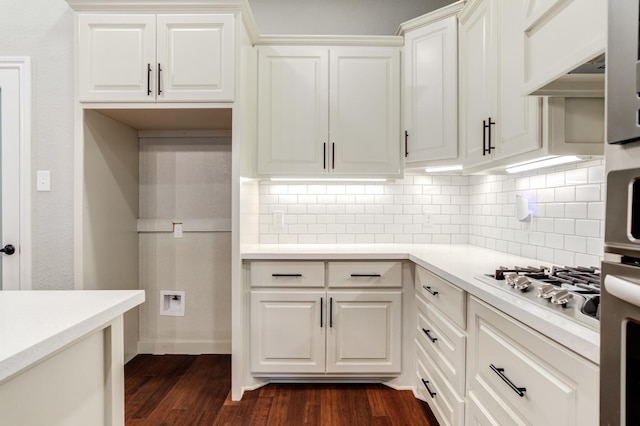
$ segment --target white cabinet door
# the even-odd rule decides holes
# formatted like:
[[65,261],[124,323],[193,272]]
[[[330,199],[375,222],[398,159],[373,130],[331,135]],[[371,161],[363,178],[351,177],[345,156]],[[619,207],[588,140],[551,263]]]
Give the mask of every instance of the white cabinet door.
[[234,80],[233,65],[234,57],[233,32],[234,17],[230,14],[208,15],[204,14],[192,15],[157,15],[157,61],[160,68],[160,86],[157,91],[158,102],[185,101],[233,101]]
[[156,53],[155,48],[156,22],[155,15],[120,15],[98,14],[80,14],[78,20],[78,98],[82,101],[120,101],[151,102],[155,101],[155,87]]
[[361,175],[387,177],[401,175],[400,112],[400,50],[395,48],[357,47],[337,47],[331,50],[330,59],[330,114],[331,172],[343,176]]
[[526,0],[493,1],[493,5],[497,35],[495,39],[497,50],[497,103],[498,107],[496,121],[495,159],[505,158],[542,148],[542,140],[540,127],[541,117],[541,98],[526,95],[523,90],[524,84],[524,51],[525,35],[523,31]]
[[469,12],[461,17],[461,97],[462,135],[465,155],[464,166],[477,166],[542,148],[541,127],[541,103],[539,98],[524,96],[524,32],[525,0],[504,1],[494,0],[481,0],[469,4]]
[[327,325],[323,306],[326,302],[325,291],[251,291],[251,370],[255,373],[323,373],[325,369],[325,332]]
[[421,162],[456,158],[458,154],[458,117],[457,89],[458,85],[457,58],[457,18],[453,16],[405,34],[404,67],[404,96],[403,117],[406,134],[405,149],[405,162]]
[[400,373],[401,369],[401,291],[328,291],[327,295],[329,299],[329,325],[327,337],[327,373]]
[[259,50],[258,117],[258,143],[257,158],[259,175],[297,176],[320,175],[328,171],[328,94],[329,90],[328,73],[328,50],[324,48],[300,47],[264,47]]
[[488,0],[481,0],[468,7],[475,7],[470,14],[461,16],[460,41],[460,88],[461,92],[460,115],[461,122],[460,126],[462,143],[464,152],[464,165],[488,163],[492,159],[487,151],[489,139],[488,130],[494,131],[493,126],[485,129],[484,124],[489,125],[489,118],[495,122],[494,108],[495,86],[495,74],[493,57],[494,53],[493,44],[492,2]]

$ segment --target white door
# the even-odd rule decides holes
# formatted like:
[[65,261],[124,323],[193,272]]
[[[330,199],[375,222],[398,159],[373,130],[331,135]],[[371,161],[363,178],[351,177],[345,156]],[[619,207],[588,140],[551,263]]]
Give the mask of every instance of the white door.
[[27,161],[24,157],[29,153],[25,148],[29,132],[26,119],[29,102],[27,94],[29,86],[29,63],[27,59],[16,60],[0,58],[0,166],[2,178],[0,185],[1,219],[0,239],[1,259],[0,290],[18,290],[30,287],[28,267],[20,262],[26,262],[28,256],[22,256],[21,236],[27,235],[29,225],[26,220],[21,220],[21,209],[28,205],[21,183],[25,178]]

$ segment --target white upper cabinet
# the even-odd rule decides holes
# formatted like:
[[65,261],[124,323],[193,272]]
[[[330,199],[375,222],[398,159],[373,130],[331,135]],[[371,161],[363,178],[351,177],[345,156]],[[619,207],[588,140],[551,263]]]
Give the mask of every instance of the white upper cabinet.
[[258,139],[257,160],[259,176],[267,176],[336,177],[397,177],[402,175],[399,116],[400,98],[400,52],[398,48],[376,47],[318,47],[304,46],[274,47],[260,47],[258,71]]
[[355,47],[339,47],[330,50],[330,107],[331,173],[347,176],[397,176],[401,175],[400,133],[400,50],[395,48]]
[[203,102],[232,101],[234,93],[234,47],[233,38],[234,18],[231,14],[78,14],[78,50],[79,100],[86,102]]
[[404,93],[402,117],[405,134],[405,163],[427,162],[439,160],[455,159],[458,155],[458,111],[457,28],[457,20],[454,15],[410,31],[405,32],[404,65]]
[[541,104],[539,98],[524,96],[523,52],[524,0],[505,1],[489,0],[478,0],[469,4],[460,16],[461,82],[461,137],[464,150],[464,166],[474,166],[540,149],[542,141],[540,130]]
[[328,52],[327,48],[295,47],[261,47],[259,51],[258,116],[258,172],[264,175],[274,174],[307,176],[325,173],[327,169],[327,149],[329,124],[328,119]]

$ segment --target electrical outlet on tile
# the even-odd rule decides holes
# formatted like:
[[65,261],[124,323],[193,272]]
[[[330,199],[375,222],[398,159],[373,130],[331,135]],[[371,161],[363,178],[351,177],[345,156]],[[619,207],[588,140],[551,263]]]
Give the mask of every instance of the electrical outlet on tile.
[[284,226],[284,211],[274,211],[273,214],[273,223],[275,226],[282,227]]
[[424,212],[424,220],[423,225],[428,227],[433,226],[433,212],[429,211],[425,211],[427,212]]

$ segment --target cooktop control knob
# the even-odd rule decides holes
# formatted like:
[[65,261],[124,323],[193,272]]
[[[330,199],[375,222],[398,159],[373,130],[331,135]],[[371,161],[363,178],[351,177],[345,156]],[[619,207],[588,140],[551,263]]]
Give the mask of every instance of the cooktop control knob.
[[526,277],[522,276],[518,276],[514,281],[514,288],[518,290],[524,291],[528,289],[529,288],[531,284],[530,280]]
[[557,290],[557,287],[551,284],[544,284],[539,287],[538,288],[538,297],[547,298],[545,299],[551,298],[553,293]]
[[573,294],[568,291],[564,289],[557,290],[559,291],[554,292],[552,296],[551,297],[551,302],[555,304],[561,305],[565,305],[570,301],[573,299]]

